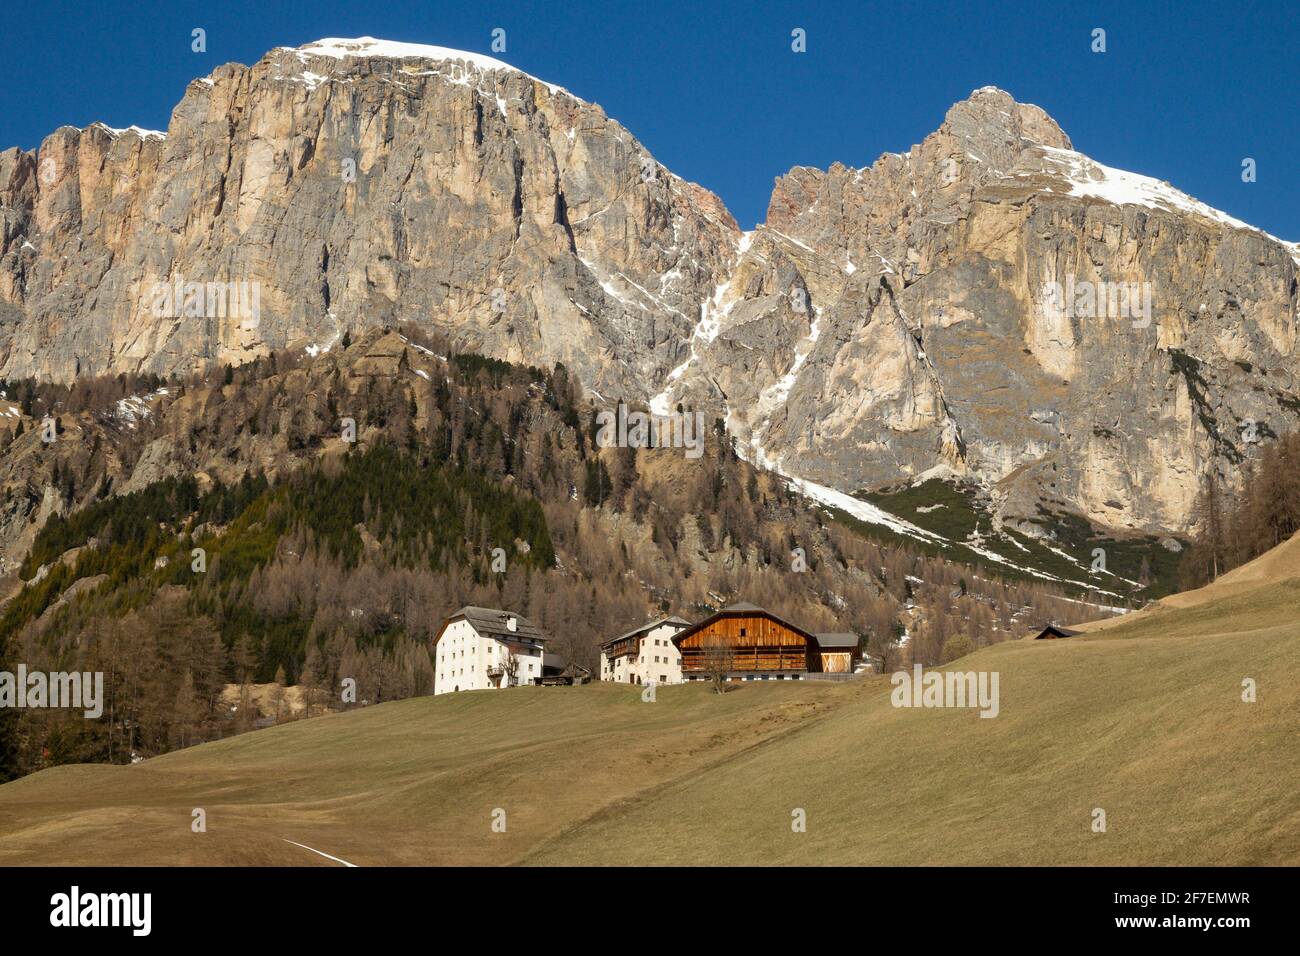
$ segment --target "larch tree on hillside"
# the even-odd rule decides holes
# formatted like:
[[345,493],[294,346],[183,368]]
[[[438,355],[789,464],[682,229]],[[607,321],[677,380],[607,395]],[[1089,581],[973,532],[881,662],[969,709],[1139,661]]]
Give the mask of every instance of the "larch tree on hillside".
[[201,703],[197,697],[191,672],[186,669],[176,696],[170,728],[171,746],[175,749],[187,747],[198,741],[201,716]]
[[312,714],[312,706],[319,687],[319,675],[321,664],[320,652],[315,641],[310,641],[298,682],[302,691],[304,707],[304,716],[309,718]]
[[282,665],[277,668],[274,682],[269,693],[268,703],[272,710],[275,721],[279,723],[282,718],[286,678],[284,669]]
[[1197,507],[1197,519],[1203,530],[1201,542],[1210,564],[1210,581],[1216,580],[1219,574],[1220,559],[1225,550],[1221,496],[1216,475],[1212,471],[1206,473]]

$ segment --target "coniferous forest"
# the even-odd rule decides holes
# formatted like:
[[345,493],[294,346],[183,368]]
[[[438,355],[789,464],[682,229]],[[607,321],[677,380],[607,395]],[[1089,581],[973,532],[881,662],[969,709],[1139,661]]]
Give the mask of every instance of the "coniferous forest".
[[1245,489],[1235,494],[1222,480],[1211,477],[1203,481],[1196,508],[1199,531],[1180,568],[1180,584],[1184,589],[1199,587],[1277,546],[1300,530],[1300,433],[1290,433],[1263,444],[1258,458],[1245,464]]
[[[56,764],[83,761],[127,762],[274,722],[431,692],[431,641],[445,615],[466,603],[515,609],[548,631],[551,651],[594,670],[601,642],[659,613],[698,618],[733,600],[753,600],[812,629],[856,631],[877,666],[942,662],[1051,620],[1077,619],[1089,609],[1051,586],[1000,570],[955,564],[805,501],[778,478],[741,460],[716,422],[697,461],[673,449],[598,448],[595,407],[561,365],[546,371],[460,353],[408,330],[374,331],[318,356],[277,352],[242,366],[176,380],[90,379],[72,388],[1,383],[23,406],[15,428],[0,427],[6,603],[0,615],[0,670],[15,660],[43,670],[103,671],[106,683],[105,719],[87,722],[66,711],[6,711],[0,774],[9,778]],[[345,676],[356,682],[355,701],[337,693]],[[43,442],[40,425],[53,418],[57,439]]]

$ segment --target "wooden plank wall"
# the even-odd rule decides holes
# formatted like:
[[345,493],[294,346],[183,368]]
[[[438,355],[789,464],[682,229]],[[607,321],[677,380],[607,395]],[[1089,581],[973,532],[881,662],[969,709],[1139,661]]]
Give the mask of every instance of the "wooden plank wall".
[[733,650],[732,669],[737,671],[820,670],[820,654],[809,649],[809,643],[804,636],[762,615],[729,615],[715,621],[681,641],[682,671],[699,671],[705,669],[705,648],[710,642],[721,640]]
[[638,650],[636,638],[629,638],[616,642],[604,651],[607,656],[611,660],[627,654],[636,653]]

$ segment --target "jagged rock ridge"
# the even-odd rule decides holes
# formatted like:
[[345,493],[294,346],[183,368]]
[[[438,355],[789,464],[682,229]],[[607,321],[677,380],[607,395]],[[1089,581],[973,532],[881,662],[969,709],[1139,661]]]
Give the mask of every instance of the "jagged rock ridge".
[[[251,67],[229,64],[190,84],[164,135],[96,126],[55,130],[35,152],[0,152],[0,375],[68,380],[79,374],[142,370],[169,372],[248,359],[280,346],[330,344],[346,329],[413,320],[448,331],[458,348],[535,364],[566,363],[600,400],[641,399],[666,412],[681,401],[723,415],[747,457],[848,492],[925,474],[966,475],[986,486],[1002,519],[1030,529],[1043,510],[1078,513],[1106,527],[1185,530],[1202,475],[1215,470],[1234,481],[1254,437],[1296,427],[1297,249],[1195,202],[1169,186],[1092,163],[1042,110],[985,87],[953,107],[938,130],[905,154],[886,154],[868,168],[795,169],[776,181],[765,225],[743,234],[716,195],[672,175],[600,108],[488,57],[364,38],[273,50]],[[1079,282],[1148,284],[1151,321],[1063,314],[1043,297],[1045,288]],[[151,291],[176,281],[256,283],[258,316],[160,314]]]

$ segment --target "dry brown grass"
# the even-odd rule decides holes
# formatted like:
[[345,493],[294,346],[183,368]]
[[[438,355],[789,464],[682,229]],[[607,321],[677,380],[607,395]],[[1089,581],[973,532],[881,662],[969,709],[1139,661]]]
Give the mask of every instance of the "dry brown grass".
[[[857,685],[830,717],[738,757],[709,775],[681,781],[586,824],[562,842],[551,841],[528,857],[538,863],[976,864],[1293,865],[1300,862],[1300,805],[1293,796],[1300,773],[1300,578],[1294,577],[1300,539],[1283,554],[1264,555],[1265,574],[1245,567],[1239,578],[1115,623],[1098,633],[1057,641],[1014,641],[988,648],[948,666],[956,670],[997,670],[1001,676],[1001,714],[984,720],[973,711],[896,709],[885,677]],[[791,832],[791,810],[807,811],[807,833]],[[1107,813],[1107,833],[1091,831],[1096,807]],[[1246,677],[1257,683],[1256,703],[1241,700]]]
[[[719,697],[700,687],[660,687],[656,703],[642,703],[639,688],[601,684],[575,688],[529,688],[416,699],[291,723],[160,757],[131,767],[87,766],[56,768],[0,787],[0,864],[244,864],[337,865],[282,841],[293,840],[358,864],[503,864],[608,806],[669,781],[699,773],[789,729],[822,718],[845,688],[814,684],[743,689]],[[198,806],[207,811],[208,833],[191,833],[191,811]],[[491,832],[492,811],[506,809],[506,833]]]

